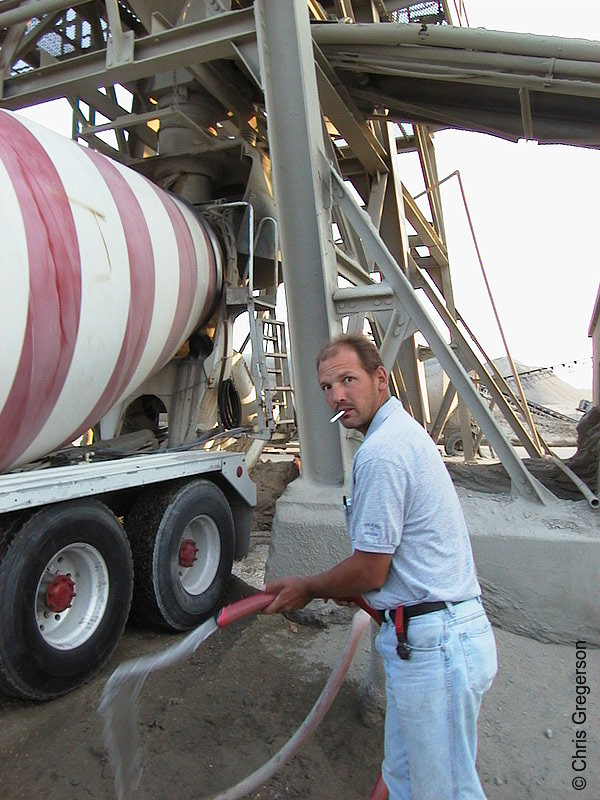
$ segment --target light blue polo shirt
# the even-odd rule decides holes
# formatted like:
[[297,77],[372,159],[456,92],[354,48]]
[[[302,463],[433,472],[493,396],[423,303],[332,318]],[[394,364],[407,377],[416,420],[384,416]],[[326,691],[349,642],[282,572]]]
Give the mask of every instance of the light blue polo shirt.
[[382,609],[425,602],[445,601],[458,602],[478,596],[481,592],[476,575],[471,546],[465,521],[455,489],[435,443],[422,427],[403,408],[399,400],[390,397],[377,411],[353,460],[350,498],[347,502],[346,518],[353,549],[368,552],[393,554],[389,575],[381,590],[366,593],[365,598],[374,608]]

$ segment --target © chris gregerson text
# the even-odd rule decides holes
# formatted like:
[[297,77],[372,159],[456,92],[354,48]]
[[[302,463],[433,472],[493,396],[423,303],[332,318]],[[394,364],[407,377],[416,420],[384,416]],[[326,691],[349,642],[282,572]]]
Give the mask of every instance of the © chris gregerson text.
[[586,725],[589,713],[589,706],[590,688],[587,675],[587,649],[585,640],[578,640],[575,645],[575,709],[570,717],[575,727],[572,740],[571,769],[576,774],[572,781],[573,788],[579,791],[585,789],[587,782],[584,774],[587,767],[587,732]]

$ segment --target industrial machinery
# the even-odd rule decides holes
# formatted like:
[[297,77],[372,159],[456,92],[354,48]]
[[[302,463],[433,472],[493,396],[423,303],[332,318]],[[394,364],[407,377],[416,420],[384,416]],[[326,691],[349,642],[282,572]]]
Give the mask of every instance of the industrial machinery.
[[[525,467],[488,409],[487,398],[501,411],[531,459],[545,457],[526,407],[493,371],[454,300],[432,135],[448,126],[505,136],[597,146],[599,85],[596,44],[477,30],[454,25],[447,1],[393,2],[374,0],[134,0],[4,0],[0,14],[0,107],[14,110],[59,97],[71,108],[73,138],[89,147],[80,150],[2,112],[1,128],[0,460],[7,473],[0,480],[0,615],[0,686],[24,697],[50,697],[78,685],[107,659],[124,625],[131,592],[131,547],[136,576],[132,605],[136,614],[176,628],[186,628],[212,610],[232,556],[244,553],[252,493],[241,455],[181,450],[247,427],[258,438],[294,424],[284,328],[274,317],[275,288],[285,279],[303,497],[312,502],[318,489],[341,488],[347,469],[349,444],[318,410],[323,398],[314,374],[314,353],[333,331],[370,327],[404,407],[439,441],[456,395],[466,458],[471,459],[473,420],[507,469],[513,492],[542,505],[554,500]],[[291,539],[278,553],[313,553],[319,566],[337,549],[331,537],[323,536],[323,512],[313,528],[293,524],[277,533]],[[449,380],[435,420],[428,417],[422,381],[422,337]],[[428,208],[417,202],[401,181],[398,154],[418,153]],[[233,321],[247,311],[252,379],[233,349]],[[70,447],[82,435],[89,444]]]
[[[259,441],[270,437],[274,419],[273,387],[262,389],[261,376],[268,367],[256,326],[270,318],[254,308],[262,297],[239,275],[233,211],[245,231],[253,209],[246,204],[197,209],[128,168],[11,113],[0,110],[0,236],[2,247],[0,430],[0,505],[3,540],[0,567],[0,607],[3,619],[0,641],[0,687],[22,697],[49,698],[74,688],[104,663],[118,642],[132,605],[136,618],[180,631],[192,627],[215,612],[229,578],[233,559],[246,555],[255,489],[247,474],[244,454],[202,448],[245,431]],[[233,350],[233,322],[249,306],[258,396],[244,359]],[[253,263],[246,254],[244,265],[253,282]]]

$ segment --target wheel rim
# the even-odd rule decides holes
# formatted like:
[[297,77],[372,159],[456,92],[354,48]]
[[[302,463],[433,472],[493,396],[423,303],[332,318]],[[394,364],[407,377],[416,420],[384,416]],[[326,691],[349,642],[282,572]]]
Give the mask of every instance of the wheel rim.
[[[186,527],[180,540],[177,558],[177,568],[180,585],[189,595],[200,595],[208,589],[214,581],[218,571],[221,555],[221,544],[219,530],[215,522],[211,517],[204,515],[198,515]],[[195,549],[195,558],[190,566],[186,566],[189,562],[189,555],[191,547]]]
[[99,551],[87,543],[80,542],[70,544],[57,552],[45,567],[37,587],[35,601],[35,611],[38,630],[46,643],[60,650],[74,649],[89,639],[97,630],[103,618],[109,596],[109,577],[107,565]]

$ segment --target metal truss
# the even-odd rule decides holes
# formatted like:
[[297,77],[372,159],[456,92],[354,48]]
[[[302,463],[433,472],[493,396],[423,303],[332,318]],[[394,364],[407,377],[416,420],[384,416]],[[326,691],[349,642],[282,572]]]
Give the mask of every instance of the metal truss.
[[359,289],[338,289],[334,296],[339,314],[344,315],[355,309],[378,314],[382,309],[393,308],[394,314],[385,328],[386,334],[382,346],[382,354],[389,366],[395,361],[401,343],[416,330],[422,332],[440,363],[497,453],[511,478],[514,493],[545,502],[555,500],[554,496],[529,473],[501,430],[471,379],[419,300],[409,280],[391,254],[369,217],[357,203],[336,171],[332,168],[332,195],[334,201],[349,221],[381,273],[383,281]]
[[[379,0],[213,0],[71,0],[5,0],[0,5],[0,106],[13,109],[64,96],[73,108],[73,137],[130,165],[193,202],[242,199],[255,205],[257,221],[272,216],[276,197],[288,306],[303,473],[327,484],[343,482],[342,444],[331,426],[314,421],[320,398],[312,364],[315,349],[347,313],[358,330],[368,316],[403,404],[424,425],[427,417],[416,330],[422,331],[453,384],[437,419],[428,427],[435,439],[440,435],[454,390],[460,395],[459,415],[467,459],[472,458],[470,411],[502,459],[517,491],[544,502],[548,496],[524,469],[499,431],[467,371],[474,371],[533,458],[541,453],[506,396],[505,386],[475,354],[465,338],[454,301],[431,132],[449,126],[495,133],[513,139],[521,136],[593,146],[600,146],[600,44],[454,28],[446,2],[394,2]],[[400,182],[397,153],[418,152],[430,205],[427,217]],[[415,289],[426,293],[450,334],[448,347],[416,298]],[[190,187],[200,173],[206,180],[208,196],[193,197]],[[362,199],[367,216],[348,195],[348,182]],[[352,288],[339,289],[338,276],[346,278]]]

